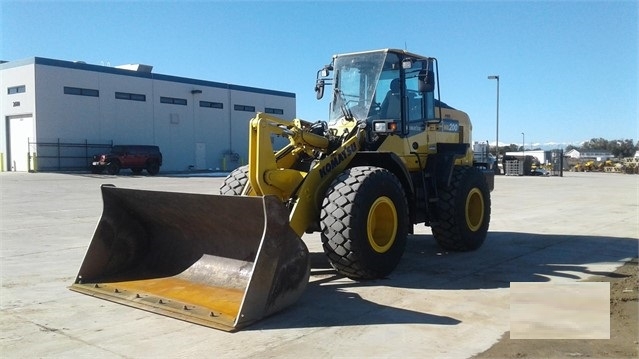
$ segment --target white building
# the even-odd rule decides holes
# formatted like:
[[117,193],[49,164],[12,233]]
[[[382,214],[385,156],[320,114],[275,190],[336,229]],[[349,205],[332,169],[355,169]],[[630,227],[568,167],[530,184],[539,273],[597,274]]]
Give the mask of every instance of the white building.
[[506,152],[505,155],[508,156],[516,157],[531,156],[535,158],[538,163],[544,164],[550,162],[551,158],[552,158],[551,153],[553,151],[537,150],[527,150],[523,151],[518,151]]
[[577,159],[592,159],[598,161],[604,161],[614,157],[611,152],[607,151],[599,150],[584,150],[572,149],[566,152],[564,156]]
[[156,145],[160,147],[164,159],[161,171],[181,171],[203,169],[230,170],[246,162],[248,149],[248,123],[256,112],[267,112],[285,119],[294,119],[296,110],[296,99],[293,93],[152,73],[152,66],[134,65],[110,67],[36,57],[24,60],[0,63],[0,115],[4,122],[0,129],[0,169],[17,171],[36,170],[76,170],[88,168],[92,155],[109,149],[111,145],[125,144]]

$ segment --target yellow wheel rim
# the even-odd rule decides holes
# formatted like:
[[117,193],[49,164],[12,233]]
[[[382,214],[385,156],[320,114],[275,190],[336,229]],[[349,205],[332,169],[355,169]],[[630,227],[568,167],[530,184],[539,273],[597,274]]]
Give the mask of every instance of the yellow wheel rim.
[[465,217],[468,228],[473,232],[477,231],[482,225],[484,218],[484,200],[482,192],[477,188],[473,188],[468,194],[466,199],[465,212]]
[[372,205],[369,211],[367,225],[368,241],[373,250],[379,253],[386,253],[392,246],[396,237],[398,222],[397,212],[393,202],[390,198],[384,196],[378,198]]

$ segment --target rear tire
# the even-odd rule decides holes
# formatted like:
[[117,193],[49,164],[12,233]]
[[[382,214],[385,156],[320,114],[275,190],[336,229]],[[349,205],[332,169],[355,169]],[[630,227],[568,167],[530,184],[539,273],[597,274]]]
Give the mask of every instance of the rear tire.
[[241,195],[243,190],[245,186],[248,182],[248,166],[246,165],[237,168],[230,173],[225,179],[219,191],[220,195]]
[[365,166],[347,169],[333,181],[323,201],[320,217],[322,232],[321,236],[324,250],[332,266],[341,274],[353,279],[371,279],[385,277],[395,269],[403,254],[408,233],[408,205],[402,185],[394,174],[382,168]]
[[477,168],[466,166],[459,166],[454,168],[450,186],[443,188],[439,188],[439,196],[438,209],[439,221],[432,225],[432,232],[438,244],[446,250],[459,251],[469,251],[478,249],[482,245],[486,238],[490,220],[491,203],[490,194],[484,175]]
[[152,161],[148,163],[147,162],[146,169],[147,173],[152,176],[156,175],[159,173],[160,167],[159,163],[156,161]]
[[112,161],[114,162],[110,162],[106,167],[106,172],[110,175],[118,175],[120,171],[120,164],[116,161]]

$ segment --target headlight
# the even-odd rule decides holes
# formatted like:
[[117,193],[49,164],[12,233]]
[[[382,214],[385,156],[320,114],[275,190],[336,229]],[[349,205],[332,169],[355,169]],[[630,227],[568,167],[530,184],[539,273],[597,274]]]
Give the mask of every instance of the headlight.
[[397,129],[397,122],[391,121],[374,121],[373,124],[373,128],[374,132],[381,133],[392,133],[396,131]]
[[387,127],[385,122],[378,122],[374,124],[374,131],[377,132],[386,132]]

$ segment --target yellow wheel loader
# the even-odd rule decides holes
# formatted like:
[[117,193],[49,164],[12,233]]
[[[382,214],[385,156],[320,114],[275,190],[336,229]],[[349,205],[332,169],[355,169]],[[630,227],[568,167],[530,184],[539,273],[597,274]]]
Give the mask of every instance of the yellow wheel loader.
[[[318,71],[315,89],[319,100],[323,97],[326,86],[332,85],[329,120],[312,123],[298,119],[285,120],[260,112],[249,122],[249,165],[235,169],[225,180],[218,195],[190,194],[123,189],[108,185],[102,187],[104,210],[72,289],[79,292],[219,329],[235,331],[294,303],[304,291],[310,272],[308,249],[301,238],[304,233],[320,232],[323,249],[335,271],[356,280],[386,277],[394,270],[401,258],[414,225],[422,223],[431,227],[436,242],[446,250],[466,251],[478,249],[486,238],[490,217],[490,192],[493,188],[494,176],[488,169],[474,166],[471,146],[471,123],[467,115],[439,101],[437,60],[400,50],[385,49],[334,56],[331,63]],[[285,136],[290,142],[278,151],[272,147],[271,136]]]

